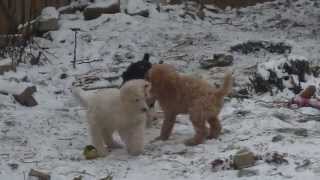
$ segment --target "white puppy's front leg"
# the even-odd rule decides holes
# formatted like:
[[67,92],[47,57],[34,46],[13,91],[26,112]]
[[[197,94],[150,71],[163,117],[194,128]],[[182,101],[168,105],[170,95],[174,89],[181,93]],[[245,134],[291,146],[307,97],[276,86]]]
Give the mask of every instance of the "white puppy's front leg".
[[101,157],[105,157],[107,154],[107,150],[104,145],[103,140],[102,132],[101,131],[101,127],[99,127],[97,123],[93,121],[95,119],[89,119],[89,130],[91,137],[91,141],[93,144],[93,145],[97,150],[99,156]]
[[129,128],[131,129],[122,129],[119,133],[122,139],[125,143],[129,154],[134,156],[141,155],[139,154],[143,153],[144,147],[144,135],[145,125],[145,121],[144,121],[132,127]]

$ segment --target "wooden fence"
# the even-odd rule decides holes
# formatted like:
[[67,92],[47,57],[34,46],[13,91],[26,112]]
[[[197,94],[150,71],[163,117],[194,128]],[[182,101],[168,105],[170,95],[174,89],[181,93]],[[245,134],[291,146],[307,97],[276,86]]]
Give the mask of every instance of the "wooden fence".
[[41,13],[41,9],[42,9],[47,6],[51,6],[60,7],[68,4],[72,1],[70,0],[0,0],[0,34],[16,33],[17,29],[17,26],[26,22],[36,17]]

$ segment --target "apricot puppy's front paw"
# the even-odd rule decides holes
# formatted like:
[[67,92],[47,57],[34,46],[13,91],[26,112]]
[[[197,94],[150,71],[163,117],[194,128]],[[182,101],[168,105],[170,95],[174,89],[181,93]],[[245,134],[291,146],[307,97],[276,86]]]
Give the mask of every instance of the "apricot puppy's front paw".
[[186,146],[195,146],[202,143],[201,141],[197,141],[196,139],[192,138],[185,140],[184,143]]
[[221,133],[222,132],[216,131],[214,132],[210,132],[208,136],[207,135],[207,139],[217,139]]
[[158,141],[164,141],[168,139],[169,138],[165,138],[161,136],[159,136],[157,137],[150,142],[152,143]]

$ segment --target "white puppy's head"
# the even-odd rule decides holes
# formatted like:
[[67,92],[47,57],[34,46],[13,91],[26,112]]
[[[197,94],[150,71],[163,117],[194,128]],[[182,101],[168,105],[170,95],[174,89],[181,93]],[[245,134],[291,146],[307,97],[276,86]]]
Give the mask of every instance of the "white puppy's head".
[[138,112],[145,113],[148,111],[148,107],[146,101],[149,95],[148,91],[150,88],[150,83],[144,80],[140,79],[134,79],[136,80],[131,80],[126,82],[120,89],[120,94],[122,103],[123,103],[128,110]]

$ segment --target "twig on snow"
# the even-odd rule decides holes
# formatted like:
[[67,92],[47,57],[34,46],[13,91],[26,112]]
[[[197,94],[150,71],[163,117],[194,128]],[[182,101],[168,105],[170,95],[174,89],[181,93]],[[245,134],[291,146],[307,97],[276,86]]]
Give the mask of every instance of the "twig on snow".
[[86,91],[95,90],[102,89],[115,88],[119,88],[119,85],[108,85],[110,86],[105,86],[91,87],[85,87],[82,89]]
[[70,171],[66,173],[63,174],[66,175],[73,174],[88,175],[94,177],[96,176],[90,173],[86,172],[86,170],[80,171],[73,170],[75,171]]
[[77,62],[76,64],[80,64],[89,63],[101,61],[103,61],[103,59],[101,58],[96,58],[98,59],[94,59],[85,61],[85,60]]

